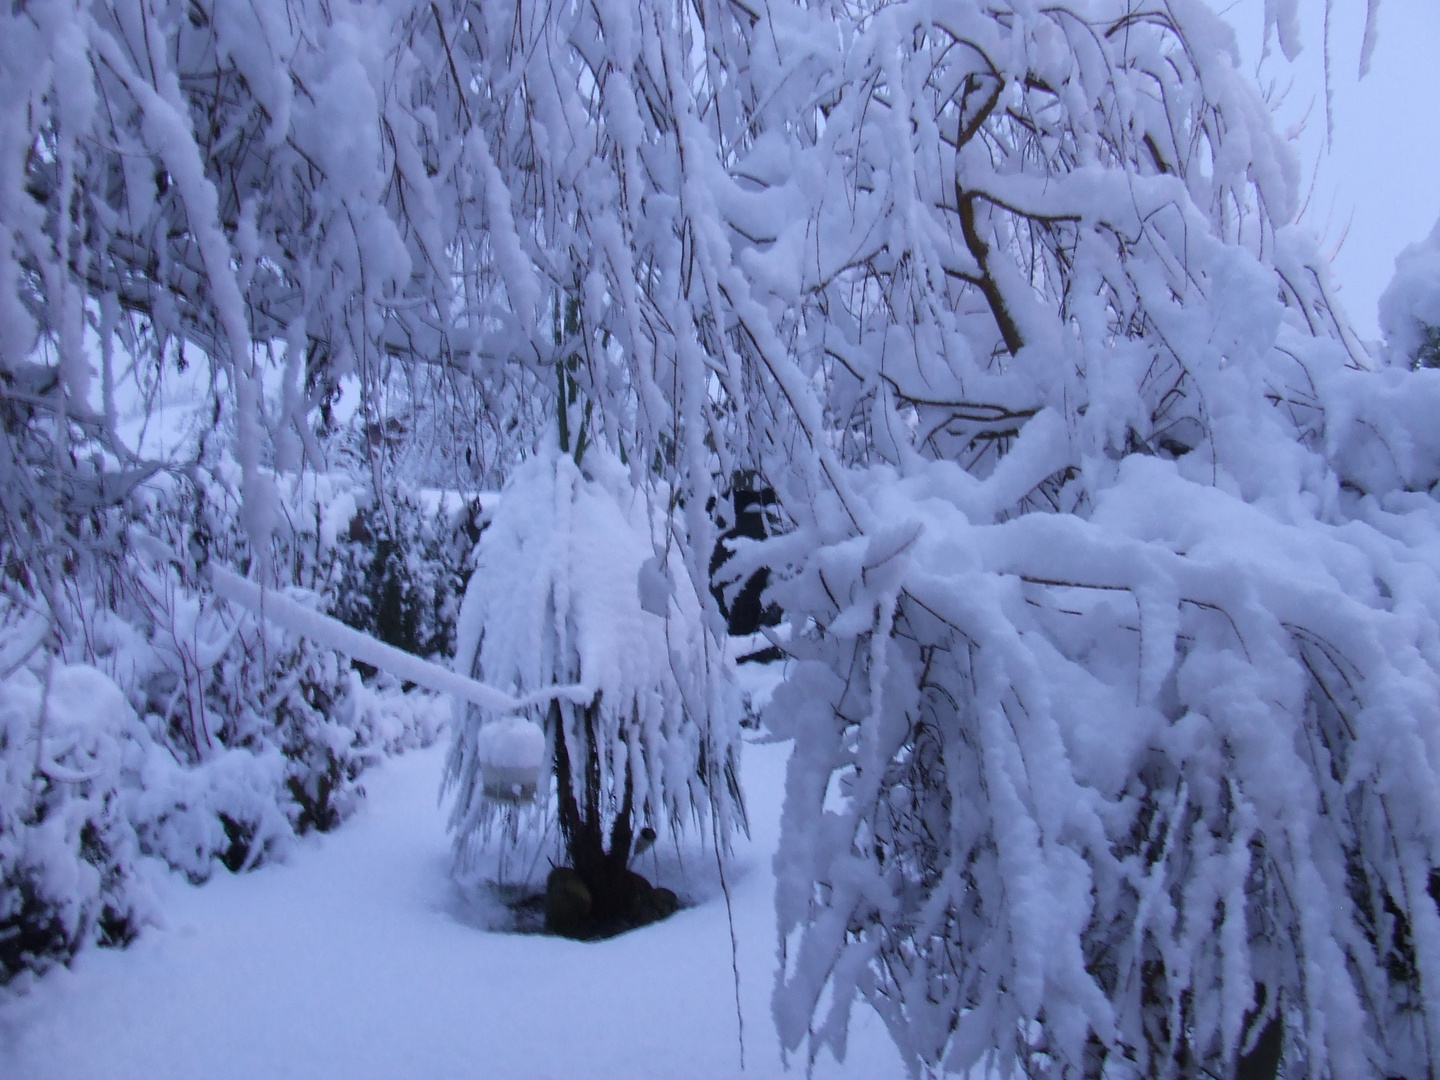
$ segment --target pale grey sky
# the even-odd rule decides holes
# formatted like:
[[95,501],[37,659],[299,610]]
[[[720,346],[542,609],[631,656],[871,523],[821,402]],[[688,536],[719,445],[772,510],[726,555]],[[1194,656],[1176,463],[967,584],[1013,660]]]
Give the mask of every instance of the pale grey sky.
[[[1294,65],[1287,65],[1276,46],[1261,68],[1262,81],[1284,87],[1293,76],[1294,83],[1280,111],[1282,129],[1310,110],[1310,119],[1298,143],[1308,186],[1313,174],[1315,183],[1304,218],[1324,239],[1327,249],[1345,237],[1333,265],[1347,311],[1362,338],[1377,338],[1376,301],[1392,275],[1395,256],[1407,245],[1427,235],[1440,217],[1440,0],[1380,0],[1378,44],[1368,76],[1357,79],[1365,0],[1333,0],[1330,40],[1333,140],[1325,147],[1324,70],[1325,0],[1299,0],[1304,49]],[[1260,53],[1263,0],[1212,0],[1235,26],[1247,64],[1253,66]]]

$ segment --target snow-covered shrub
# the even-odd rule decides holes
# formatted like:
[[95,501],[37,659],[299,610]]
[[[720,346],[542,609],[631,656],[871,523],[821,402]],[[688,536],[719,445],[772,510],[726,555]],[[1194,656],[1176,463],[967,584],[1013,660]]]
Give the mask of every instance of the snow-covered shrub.
[[[735,756],[739,712],[731,676],[720,666],[719,651],[702,623],[700,602],[687,576],[677,574],[665,554],[665,493],[638,491],[624,465],[597,446],[584,455],[583,467],[551,446],[538,452],[513,477],[475,553],[475,569],[462,606],[456,666],[521,699],[523,716],[543,730],[554,790],[539,792],[543,803],[554,799],[566,860],[583,877],[594,899],[596,920],[606,921],[605,903],[616,902],[634,839],[644,826],[673,837],[689,827],[714,830],[714,842],[725,845],[731,830],[744,825]],[[458,865],[463,869],[486,842],[514,842],[513,820],[524,808],[486,796],[483,770],[491,725],[513,723],[513,717],[458,705],[444,783],[456,793],[450,821]]]
[[[137,766],[138,790],[129,801],[143,847],[199,881],[218,862],[232,870],[251,867],[286,849],[294,833],[335,828],[361,797],[360,774],[385,753],[432,740],[437,729],[433,706],[424,694],[403,695],[391,682],[369,687],[346,659],[278,627],[255,612],[231,607],[209,590],[202,563],[211,559],[244,565],[250,549],[238,526],[238,501],[226,478],[235,471],[223,462],[196,493],[183,485],[151,485],[143,513],[130,527],[128,577],[134,596],[123,617],[98,612],[95,623],[119,628],[91,640],[117,639],[103,659],[124,675],[153,739]],[[324,605],[318,590],[335,596],[335,582],[353,579],[357,546],[346,537],[364,499],[344,474],[311,474],[282,484],[285,529],[272,534],[271,559],[311,589],[292,586],[287,595],[311,607]],[[196,552],[194,560],[176,558],[176,552]]]
[[[221,467],[198,491],[182,485],[153,489],[145,518],[132,524],[129,569],[136,600],[128,614],[143,631],[148,647],[135,659],[134,695],[158,742],[180,763],[217,782],[211,800],[182,785],[164,819],[186,811],[216,818],[191,834],[212,839],[207,851],[233,867],[251,865],[282,845],[291,828],[332,827],[360,768],[351,734],[339,723],[349,668],[335,654],[290,637],[252,612],[233,610],[209,591],[199,560],[175,558],[175,551],[195,551],[204,560],[242,561],[249,550],[240,532],[236,499]],[[273,558],[302,580],[320,583],[331,561],[336,522],[327,522],[318,505],[308,508],[302,493],[288,503],[290,530],[275,537]],[[209,767],[213,760],[237,753],[252,755],[255,763]],[[177,852],[157,851],[175,864],[191,863],[196,855],[188,845]],[[282,772],[262,763],[277,753],[286,763]],[[142,839],[170,833],[142,827]]]
[[452,511],[442,503],[429,512],[419,500],[402,490],[392,495],[384,507],[377,499],[358,511],[339,542],[336,558],[338,570],[328,591],[331,613],[351,626],[400,649],[424,657],[453,656],[456,617],[468,574],[469,557],[479,534],[473,520],[479,507],[472,505]]
[[142,849],[198,883],[209,879],[219,864],[234,873],[256,866],[287,851],[294,835],[287,787],[288,762],[277,747],[262,749],[218,747],[206,760],[184,765],[160,742],[141,746],[133,766],[133,782],[125,791],[127,815],[134,824]]
[[[365,682],[345,659],[219,600],[209,588],[204,565],[213,558],[244,564],[249,548],[239,527],[233,465],[222,458],[217,467],[190,481],[162,474],[141,485],[116,507],[91,512],[88,528],[111,544],[108,551],[72,559],[63,590],[37,596],[35,582],[8,577],[0,662],[13,671],[0,686],[0,980],[63,959],[91,943],[118,944],[130,940],[145,909],[133,862],[140,853],[153,854],[198,883],[220,866],[238,872],[284,853],[297,833],[334,828],[362,796],[361,773],[383,755],[433,740],[444,722],[443,706],[427,693],[408,693],[386,677]],[[272,535],[272,560],[318,589],[338,577],[344,541],[335,539],[356,515],[356,486],[342,475],[312,475],[280,485],[287,528]],[[296,587],[289,594],[305,604],[320,605],[318,592]],[[40,701],[50,702],[41,723]]]
[[347,728],[355,732],[358,744],[371,754],[395,755],[410,749],[432,745],[450,723],[451,703],[447,697],[419,688],[404,690],[394,677],[382,672],[372,679],[362,679],[360,673],[352,669],[348,675],[349,686],[345,698]]
[[92,666],[51,663],[34,670],[22,668],[0,681],[0,985],[26,970],[38,970],[66,960],[86,944],[121,945],[131,940],[148,911],[148,898],[136,870],[137,843],[120,794],[125,743],[135,735],[136,716],[118,687]]
[[1324,452],[1346,490],[1380,497],[1394,491],[1429,492],[1440,480],[1440,425],[1434,421],[1440,414],[1440,372],[1430,365],[1409,365],[1371,370],[1338,368],[1319,384],[1324,407]]
[[1405,248],[1396,259],[1394,276],[1379,300],[1379,322],[1392,363],[1406,367],[1440,368],[1440,221],[1426,238]]
[[[162,741],[153,741],[138,751],[125,801],[144,850],[160,857],[195,881],[207,880],[218,863],[234,873],[285,853],[297,832],[330,830],[346,817],[363,795],[362,773],[383,757],[433,743],[448,720],[448,702],[421,689],[405,693],[386,675],[367,681],[347,664],[328,672],[335,654],[296,646],[277,633],[271,640],[273,660],[298,662],[298,667],[268,681],[273,711],[266,716],[217,695],[209,705],[217,718],[225,707],[234,707],[238,723],[222,725],[212,751],[197,762],[185,763]],[[224,741],[225,733],[248,728],[250,733],[231,746]]]
[[276,746],[286,761],[285,786],[291,796],[286,809],[297,832],[330,830],[349,812],[357,795],[356,780],[369,760],[346,721],[350,719],[348,663],[334,653],[286,633],[249,613],[231,615],[243,627],[235,636],[235,645],[215,668],[214,705],[223,718],[218,741],[228,747],[244,747],[260,753]]

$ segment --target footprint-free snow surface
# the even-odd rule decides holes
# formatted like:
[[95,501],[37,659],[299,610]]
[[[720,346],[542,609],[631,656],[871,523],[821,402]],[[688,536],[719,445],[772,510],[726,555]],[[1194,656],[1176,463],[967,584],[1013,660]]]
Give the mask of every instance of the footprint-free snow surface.
[[[776,967],[772,872],[787,744],[746,746],[744,766],[753,837],[739,843],[729,873],[738,951],[746,1059],[741,1071],[728,919],[712,873],[690,865],[691,882],[662,880],[697,902],[664,922],[600,943],[485,931],[450,877],[444,809],[436,804],[443,745],[393,759],[366,776],[369,797],[352,820],[330,836],[306,839],[285,863],[192,887],[173,877],[158,884],[164,925],[150,928],[127,950],[89,950],[69,968],[52,971],[21,994],[0,998],[0,1076],[8,1080],[223,1080],[448,1078],[606,1080],[804,1077],[804,1059],[783,1067],[768,1004]],[[906,1073],[875,1014],[856,1009],[845,1063],[821,1057],[815,1077],[900,1078]]]

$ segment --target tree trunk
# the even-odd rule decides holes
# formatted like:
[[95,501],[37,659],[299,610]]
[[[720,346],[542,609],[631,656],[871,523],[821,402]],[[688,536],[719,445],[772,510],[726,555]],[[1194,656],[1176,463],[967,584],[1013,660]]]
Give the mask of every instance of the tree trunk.
[[559,801],[559,823],[568,861],[590,892],[591,904],[587,937],[607,934],[625,928],[634,902],[635,886],[628,865],[633,839],[633,780],[627,761],[622,802],[609,830],[608,844],[605,837],[600,752],[594,732],[599,706],[598,698],[582,711],[583,742],[574,752],[583,755],[581,790],[576,792],[570,747],[566,738],[560,703],[552,701],[551,718],[555,733],[555,771]]

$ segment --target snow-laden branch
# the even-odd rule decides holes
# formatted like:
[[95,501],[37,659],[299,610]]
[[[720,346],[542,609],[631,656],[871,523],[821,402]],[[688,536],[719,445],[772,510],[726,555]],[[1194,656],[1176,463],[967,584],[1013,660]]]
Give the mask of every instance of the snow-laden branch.
[[512,712],[557,698],[587,704],[594,696],[593,690],[581,685],[552,686],[518,697],[381,642],[329,616],[310,609],[282,593],[266,588],[215,565],[210,573],[216,594],[226,600],[251,610],[291,633],[303,636],[323,646],[386,671],[400,679],[460,698],[491,711]]

